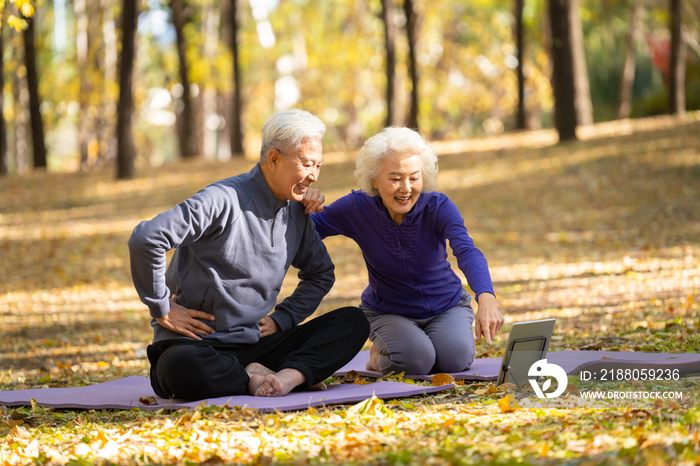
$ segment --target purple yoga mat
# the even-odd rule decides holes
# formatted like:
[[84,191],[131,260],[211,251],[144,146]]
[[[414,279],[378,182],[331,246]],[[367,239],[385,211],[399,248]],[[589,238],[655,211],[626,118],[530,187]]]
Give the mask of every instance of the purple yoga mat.
[[[434,386],[421,386],[396,382],[378,382],[365,385],[332,385],[325,391],[294,392],[282,397],[231,396],[188,402],[181,400],[167,400],[155,396],[148,378],[135,376],[114,381],[82,387],[66,388],[32,389],[0,392],[0,405],[11,406],[31,405],[31,399],[35,399],[40,406],[57,408],[88,409],[131,409],[137,407],[146,410],[157,410],[163,408],[176,409],[194,407],[204,402],[211,405],[254,408],[264,412],[277,410],[282,411],[295,410],[326,405],[358,402],[374,396],[385,399],[412,396],[452,389],[455,385]],[[139,398],[153,396],[157,400],[157,405],[147,405],[140,403]]]
[[[561,366],[570,375],[577,375],[582,370],[596,371],[602,369],[632,369],[636,368],[659,369],[670,368],[679,370],[680,374],[700,373],[700,354],[682,353],[675,354],[665,353],[622,352],[606,351],[579,351],[567,350],[565,351],[550,351],[547,355],[547,361]],[[474,360],[470,370],[450,374],[456,379],[477,381],[496,380],[499,374],[502,358],[483,358]],[[362,351],[345,366],[333,375],[342,376],[352,370],[357,371],[360,376],[378,378],[383,375],[379,372],[366,370],[365,365],[369,357],[369,351]],[[405,375],[406,378],[429,380],[431,375]]]

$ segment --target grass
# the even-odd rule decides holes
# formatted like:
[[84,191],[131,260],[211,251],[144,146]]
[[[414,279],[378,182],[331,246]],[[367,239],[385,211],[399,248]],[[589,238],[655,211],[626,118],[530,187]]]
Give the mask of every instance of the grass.
[[[552,350],[592,345],[608,350],[700,352],[700,309],[695,299],[700,289],[700,117],[695,113],[682,118],[667,117],[603,124],[581,130],[581,141],[553,146],[551,132],[524,133],[482,140],[435,144],[442,153],[438,187],[456,203],[475,242],[488,258],[501,309],[508,322],[492,346],[477,344],[478,356],[500,356],[511,322],[546,317],[558,318]],[[287,413],[260,414],[249,410],[200,407],[193,412],[95,411],[46,410],[40,407],[0,408],[0,464],[91,463],[140,464],[242,463],[511,464],[695,464],[700,453],[700,406],[694,397],[630,406],[614,404],[601,408],[564,407],[510,410],[485,383],[474,383],[431,396]],[[126,241],[134,226],[183,200],[212,181],[249,170],[253,162],[242,160],[222,163],[197,160],[140,169],[136,180],[115,182],[111,168],[72,174],[37,174],[0,180],[0,329],[0,389],[75,386],[148,373],[145,349],[151,337],[148,312],[135,295],[130,279]],[[337,282],[317,313],[357,303],[368,278],[358,247],[344,238],[330,238],[326,243],[337,267]],[[352,154],[327,154],[318,186],[331,202],[354,187]],[[697,379],[680,380],[678,387],[697,395]],[[280,296],[289,295],[297,280],[291,270]]]

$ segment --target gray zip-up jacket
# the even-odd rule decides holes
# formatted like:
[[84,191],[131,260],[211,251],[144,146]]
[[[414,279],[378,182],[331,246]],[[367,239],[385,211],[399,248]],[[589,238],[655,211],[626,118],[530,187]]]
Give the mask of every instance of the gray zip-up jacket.
[[[202,339],[234,344],[256,343],[260,337],[258,322],[274,308],[273,318],[283,331],[297,325],[314,312],[334,283],[334,267],[309,215],[305,215],[303,206],[299,202],[280,201],[272,194],[257,164],[249,173],[225,179],[208,186],[174,208],[138,225],[129,240],[132,279],[141,301],[149,307],[154,331],[154,341],[189,337],[165,329],[154,319],[165,316],[170,310],[169,297],[176,293],[178,303],[185,307],[213,314],[216,321],[206,323],[215,328],[216,334],[202,335]],[[299,269],[299,284],[291,295],[275,306],[286,273],[290,265]],[[172,248],[176,249],[166,272],[166,252]]]

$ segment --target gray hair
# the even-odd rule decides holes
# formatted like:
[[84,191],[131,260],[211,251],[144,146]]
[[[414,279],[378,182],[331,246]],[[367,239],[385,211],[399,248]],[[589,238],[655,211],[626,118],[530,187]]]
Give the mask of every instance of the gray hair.
[[437,186],[438,159],[437,154],[423,135],[411,129],[403,127],[387,127],[367,140],[360,151],[356,161],[356,169],[354,173],[357,184],[364,192],[371,196],[376,196],[378,192],[371,182],[378,177],[385,159],[388,155],[396,153],[415,155],[420,155],[422,162],[421,174],[423,181],[422,192],[429,192],[434,190]]
[[262,128],[262,145],[260,155],[260,163],[266,163],[270,150],[279,150],[285,157],[299,149],[304,141],[310,139],[322,140],[326,130],[325,124],[317,117],[306,111],[298,109],[292,109],[276,112],[267,119]]

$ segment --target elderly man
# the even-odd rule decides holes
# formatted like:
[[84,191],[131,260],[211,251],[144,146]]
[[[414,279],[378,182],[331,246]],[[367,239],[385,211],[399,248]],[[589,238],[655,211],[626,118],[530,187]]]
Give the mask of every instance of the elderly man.
[[[318,177],[322,160],[322,141],[326,125],[306,111],[291,110],[273,114],[263,125],[260,161],[250,172],[215,182],[174,208],[138,225],[129,240],[132,275],[137,292],[153,318],[154,338],[148,349],[153,390],[161,397],[192,400],[232,395],[283,396],[295,388],[326,388],[322,381],[345,364],[361,349],[369,334],[369,326],[362,312],[354,307],[342,308],[298,325],[315,310],[334,283],[334,266],[309,216],[300,202],[306,190]],[[276,305],[276,300],[289,265],[298,268],[300,281],[292,294]],[[177,248],[166,271],[166,250]]]

